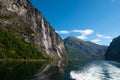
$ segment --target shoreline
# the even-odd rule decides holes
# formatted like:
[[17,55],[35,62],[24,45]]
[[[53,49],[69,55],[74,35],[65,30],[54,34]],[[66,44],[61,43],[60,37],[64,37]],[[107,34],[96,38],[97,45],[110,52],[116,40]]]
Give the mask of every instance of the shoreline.
[[0,59],[0,62],[36,62],[47,61],[51,61],[49,60],[37,59]]

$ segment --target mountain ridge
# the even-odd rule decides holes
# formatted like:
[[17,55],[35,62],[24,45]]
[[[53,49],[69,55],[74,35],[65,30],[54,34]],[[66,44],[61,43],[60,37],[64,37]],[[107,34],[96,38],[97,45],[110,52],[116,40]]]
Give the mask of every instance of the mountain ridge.
[[77,58],[75,59],[80,60],[84,58],[85,59],[92,59],[90,60],[99,59],[104,59],[104,55],[107,49],[107,46],[102,46],[89,41],[84,41],[79,39],[75,37],[69,37],[65,39],[64,38],[64,43],[67,51],[70,57],[73,57],[74,59]]

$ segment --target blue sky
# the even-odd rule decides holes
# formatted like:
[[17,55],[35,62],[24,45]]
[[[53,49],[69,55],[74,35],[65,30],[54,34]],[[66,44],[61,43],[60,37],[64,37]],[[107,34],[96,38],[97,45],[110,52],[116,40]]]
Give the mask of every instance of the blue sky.
[[103,45],[109,45],[109,44],[113,38],[119,36],[120,34],[120,0],[30,0],[33,5],[39,10],[46,19],[56,31],[63,39],[69,36],[73,36],[77,37],[86,41],[90,41]]

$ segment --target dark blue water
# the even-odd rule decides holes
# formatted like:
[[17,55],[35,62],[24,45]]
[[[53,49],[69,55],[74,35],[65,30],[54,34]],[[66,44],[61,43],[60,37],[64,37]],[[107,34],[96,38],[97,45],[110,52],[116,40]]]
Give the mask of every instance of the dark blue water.
[[80,61],[62,62],[63,61],[55,62],[0,62],[0,80],[120,80],[120,63],[112,61],[104,61],[100,60],[102,61]]

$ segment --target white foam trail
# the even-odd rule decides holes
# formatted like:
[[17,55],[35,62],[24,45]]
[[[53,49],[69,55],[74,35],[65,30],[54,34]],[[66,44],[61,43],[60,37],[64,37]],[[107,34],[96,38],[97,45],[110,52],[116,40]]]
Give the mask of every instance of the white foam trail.
[[[111,64],[110,62],[106,62],[102,61],[104,62],[100,62],[92,63],[90,64],[85,66],[82,70],[78,71],[71,71],[70,74],[71,78],[77,80],[120,80],[120,68],[119,68],[114,65],[116,64],[117,66],[117,63]],[[119,66],[120,67],[120,63]]]

